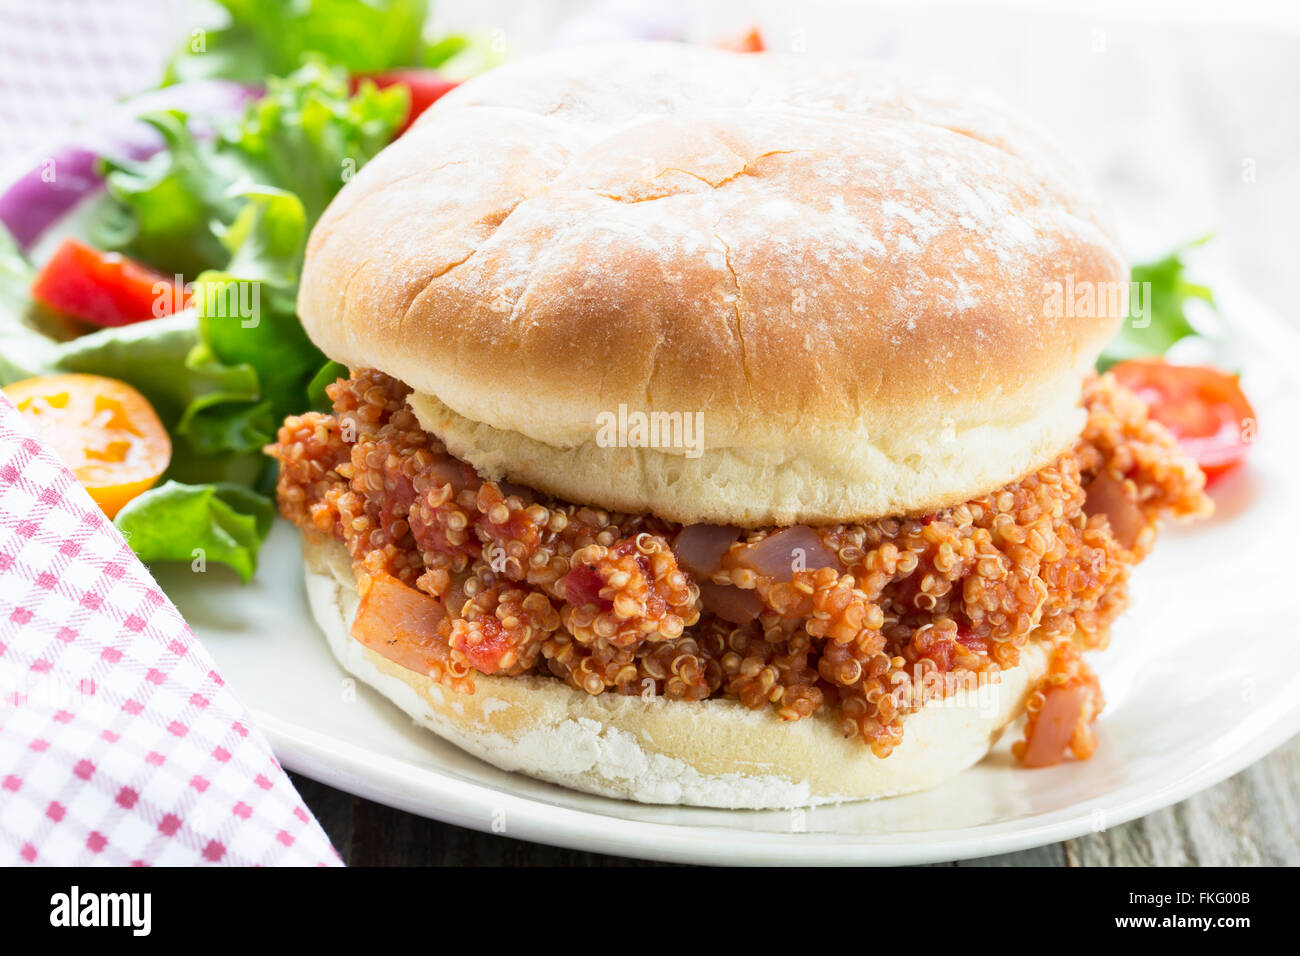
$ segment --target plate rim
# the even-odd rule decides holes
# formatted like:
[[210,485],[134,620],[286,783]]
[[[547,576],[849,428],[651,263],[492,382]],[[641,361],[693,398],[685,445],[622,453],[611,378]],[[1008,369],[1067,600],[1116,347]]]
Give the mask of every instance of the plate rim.
[[[559,805],[426,768],[417,769],[424,789],[408,798],[401,793],[402,769],[409,785],[411,766],[397,758],[367,753],[355,745],[294,726],[260,709],[251,713],[284,767],[317,781],[406,812],[490,834],[584,851],[671,863],[752,865],[916,865],[988,857],[1057,843],[1097,831],[1093,820],[1100,801],[1093,799],[1046,814],[957,829],[913,831],[908,842],[890,842],[888,835],[865,836],[831,831],[811,832],[745,830],[712,824],[686,825],[633,819]],[[1224,755],[1188,774],[1178,782],[1105,809],[1105,831],[1184,800],[1241,772],[1300,733],[1300,701],[1276,717],[1242,749],[1223,748]],[[483,807],[505,810],[509,829],[495,830]],[[1218,739],[1226,741],[1237,728],[1233,726]],[[1139,789],[1137,783],[1119,792]],[[1300,675],[1291,683],[1300,688]]]

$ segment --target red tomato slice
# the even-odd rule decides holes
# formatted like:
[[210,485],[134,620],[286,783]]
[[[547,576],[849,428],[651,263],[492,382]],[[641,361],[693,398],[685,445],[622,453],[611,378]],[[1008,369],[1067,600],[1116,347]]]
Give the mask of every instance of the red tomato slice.
[[35,298],[56,311],[77,317],[97,326],[117,327],[168,315],[187,307],[188,300],[182,284],[122,255],[101,252],[74,238],[65,240],[39,273],[31,289]]
[[1209,367],[1172,365],[1160,360],[1133,360],[1118,364],[1111,371],[1120,383],[1136,393],[1149,405],[1152,417],[1167,427],[1183,449],[1195,459],[1211,481],[1242,464],[1252,439],[1256,414],[1240,388],[1238,378]]
[[40,436],[64,462],[110,519],[130,500],[147,490],[158,480],[170,461],[171,443],[166,430],[146,398],[129,385],[117,380],[94,375],[68,374],[21,380],[1,389],[28,421],[32,422]]
[[765,52],[766,48],[764,41],[758,27],[754,26],[744,33],[724,38],[713,43],[716,48],[743,53]]
[[394,70],[373,74],[364,74],[352,78],[352,91],[356,91],[360,81],[368,79],[381,89],[396,85],[406,86],[410,95],[410,104],[407,116],[397,133],[398,137],[406,132],[418,117],[438,99],[457,86],[460,82],[448,79],[433,70],[412,68]]

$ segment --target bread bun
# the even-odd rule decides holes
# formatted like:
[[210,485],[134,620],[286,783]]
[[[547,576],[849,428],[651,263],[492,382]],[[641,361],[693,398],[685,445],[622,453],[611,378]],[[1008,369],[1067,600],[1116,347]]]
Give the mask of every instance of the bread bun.
[[[934,510],[989,492],[1046,463],[1078,437],[1080,383],[1125,310],[1128,272],[1093,195],[1071,163],[1025,120],[969,92],[882,65],[654,44],[558,51],[498,68],[448,94],[347,184],[312,231],[301,288],[299,308],[309,336],[331,357],[352,367],[377,367],[414,387],[423,423],[479,471],[574,501],[681,521],[760,525],[849,521]],[[677,431],[651,448],[602,440],[601,425],[620,409],[701,416],[698,448]],[[1100,291],[1093,303],[1062,302],[1071,289]]]
[[976,692],[930,703],[904,720],[904,740],[887,759],[876,758],[860,739],[844,737],[826,715],[785,723],[771,710],[752,710],[733,700],[683,702],[605,694],[592,696],[549,677],[474,675],[475,694],[459,694],[370,650],[349,635],[359,600],[350,559],[340,543],[311,533],[303,538],[307,591],[312,612],[341,666],[406,711],[418,724],[492,765],[594,794],[654,803],[757,809],[804,806],[894,795],[931,787],[982,759],[1003,728],[1022,712],[1032,685],[1046,672],[1047,654],[1032,642],[1022,654],[1022,664]]

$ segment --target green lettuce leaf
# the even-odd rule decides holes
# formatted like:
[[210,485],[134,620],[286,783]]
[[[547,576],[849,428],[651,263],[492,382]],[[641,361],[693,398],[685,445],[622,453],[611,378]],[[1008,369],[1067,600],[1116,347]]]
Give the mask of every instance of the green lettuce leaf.
[[109,201],[100,205],[91,224],[92,240],[97,247],[122,251],[170,275],[189,276],[224,260],[225,252],[214,226],[232,220],[238,211],[238,199],[229,194],[231,185],[243,176],[243,168],[237,157],[207,143],[197,143],[186,124],[186,117],[175,110],[142,115],[141,119],[158,130],[166,147],[146,161],[102,159]]
[[322,412],[328,412],[332,410],[333,404],[327,395],[325,389],[340,378],[346,379],[350,373],[346,365],[330,360],[325,363],[316,373],[308,384],[307,391],[310,409]]
[[242,122],[224,132],[219,148],[223,154],[237,161],[250,183],[291,191],[301,199],[309,224],[314,222],[351,174],[389,143],[405,117],[409,102],[409,92],[399,85],[380,90],[367,82],[350,97],[346,73],[312,58],[287,79],[270,79],[266,96],[250,105]]
[[498,37],[490,33],[477,33],[472,35],[456,34],[444,38],[427,50],[423,66],[436,67],[439,73],[447,79],[463,81],[502,64],[506,59],[506,52]]
[[308,389],[326,358],[310,341],[297,318],[295,305],[306,227],[303,206],[295,194],[266,188],[248,194],[249,202],[223,237],[233,253],[227,270],[203,272],[195,284],[194,304],[198,313],[204,344],[217,362],[229,367],[254,368],[259,385],[258,398],[267,411],[263,418],[276,423],[286,415],[306,410],[310,403]]
[[[1187,317],[1187,305],[1193,301],[1201,301],[1214,308],[1213,294],[1208,287],[1186,280],[1184,255],[1188,250],[1203,245],[1210,237],[1206,236],[1180,246],[1160,259],[1136,265],[1132,268],[1131,279],[1139,287],[1130,298],[1130,314],[1117,336],[1108,345],[1098,361],[1099,370],[1104,371],[1119,362],[1131,359],[1162,356],[1178,341],[1199,334]],[[1148,308],[1150,314],[1140,314],[1144,305]]]
[[261,83],[268,75],[284,76],[298,68],[305,54],[314,53],[354,73],[378,72],[395,67],[421,64],[448,55],[437,44],[430,48],[422,34],[427,12],[427,0],[216,0],[226,13],[225,24],[214,30],[196,31],[169,64],[164,82],[220,77],[246,83]]
[[264,401],[257,371],[251,365],[221,363],[202,340],[198,315],[192,309],[164,318],[101,331],[58,345],[40,374],[71,372],[102,375],[124,381],[136,388],[151,402],[173,439],[173,469],[198,458],[211,465],[222,454],[254,454],[274,436],[275,426],[268,404]]
[[127,539],[135,553],[144,561],[181,561],[224,564],[234,569],[246,583],[255,572],[260,546],[270,528],[274,513],[271,500],[239,485],[221,483],[190,485],[169,481],[131,500],[118,514],[114,522]]
[[224,124],[213,139],[197,141],[186,125],[186,116],[172,110],[141,117],[159,131],[166,148],[144,161],[103,160],[109,200],[98,208],[90,226],[95,245],[124,252],[168,274],[192,277],[205,270],[225,268],[230,258],[230,242],[223,237],[257,189],[267,187],[299,195],[309,228],[349,176],[387,144],[405,117],[409,96],[399,85],[381,91],[368,83],[350,97],[345,71],[312,60],[285,79],[271,79],[265,96],[249,105],[240,119]]
[[443,68],[456,61],[459,56],[478,46],[483,45],[465,34],[449,34],[427,44],[421,52],[418,62],[413,65],[429,68]]
[[58,346],[45,372],[75,372],[102,375],[129,383],[147,397],[170,432],[184,436],[188,422],[202,409],[221,403],[256,401],[259,395],[257,375],[250,367],[236,368],[205,360],[200,346],[199,319],[194,310],[187,310],[152,321],[101,330]]

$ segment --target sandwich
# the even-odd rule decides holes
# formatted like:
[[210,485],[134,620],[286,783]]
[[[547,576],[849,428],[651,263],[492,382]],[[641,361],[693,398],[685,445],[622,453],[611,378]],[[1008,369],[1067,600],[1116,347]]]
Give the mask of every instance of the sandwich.
[[1093,367],[1127,313],[1128,270],[1103,207],[1074,164],[1018,114],[961,86],[892,66],[646,43],[550,53],[500,67],[448,93],[343,188],[310,235],[298,306],[307,334],[350,374],[328,388],[333,410],[289,417],[269,451],[279,462],[278,506],[301,530],[310,607],[341,665],[445,740],[497,766],[592,793],[656,803],[766,809],[888,796],[932,786],[982,759],[1007,726],[1028,715],[1014,755],[1029,768],[1090,755],[1103,696],[1084,653],[1105,648],[1133,567],[1150,552],[1161,520],[1205,514],[1204,476],[1136,396]]

